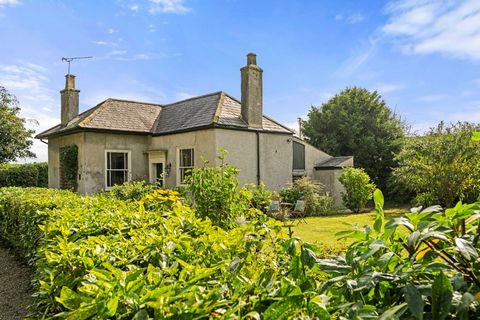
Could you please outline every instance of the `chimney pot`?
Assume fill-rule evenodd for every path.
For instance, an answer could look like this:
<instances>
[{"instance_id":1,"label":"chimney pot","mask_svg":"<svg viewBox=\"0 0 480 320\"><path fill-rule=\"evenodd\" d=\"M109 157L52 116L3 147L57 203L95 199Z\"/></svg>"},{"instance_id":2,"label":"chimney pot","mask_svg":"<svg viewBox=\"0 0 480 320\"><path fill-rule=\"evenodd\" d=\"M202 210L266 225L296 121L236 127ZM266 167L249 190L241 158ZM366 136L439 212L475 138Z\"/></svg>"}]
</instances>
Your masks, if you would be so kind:
<instances>
[{"instance_id":1,"label":"chimney pot","mask_svg":"<svg viewBox=\"0 0 480 320\"><path fill-rule=\"evenodd\" d=\"M66 75L66 80L65 89L75 89L75 75L69 74Z\"/></svg>"},{"instance_id":2,"label":"chimney pot","mask_svg":"<svg viewBox=\"0 0 480 320\"><path fill-rule=\"evenodd\" d=\"M247 54L247 65L256 65L256 54L254 53L251 53Z\"/></svg>"}]
</instances>

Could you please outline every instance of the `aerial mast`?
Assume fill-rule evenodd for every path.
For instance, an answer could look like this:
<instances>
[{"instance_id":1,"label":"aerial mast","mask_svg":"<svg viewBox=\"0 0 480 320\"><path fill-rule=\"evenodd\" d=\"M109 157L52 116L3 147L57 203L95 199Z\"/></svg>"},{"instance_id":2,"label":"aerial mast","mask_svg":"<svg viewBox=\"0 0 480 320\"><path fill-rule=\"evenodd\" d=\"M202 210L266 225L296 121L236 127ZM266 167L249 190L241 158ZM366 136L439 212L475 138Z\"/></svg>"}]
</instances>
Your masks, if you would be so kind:
<instances>
[{"instance_id":1,"label":"aerial mast","mask_svg":"<svg viewBox=\"0 0 480 320\"><path fill-rule=\"evenodd\" d=\"M94 58L91 56L86 56L82 57L62 57L62 62L67 62L68 64L68 73L66 74L70 74L70 65L73 60L85 59L89 59Z\"/></svg>"}]
</instances>

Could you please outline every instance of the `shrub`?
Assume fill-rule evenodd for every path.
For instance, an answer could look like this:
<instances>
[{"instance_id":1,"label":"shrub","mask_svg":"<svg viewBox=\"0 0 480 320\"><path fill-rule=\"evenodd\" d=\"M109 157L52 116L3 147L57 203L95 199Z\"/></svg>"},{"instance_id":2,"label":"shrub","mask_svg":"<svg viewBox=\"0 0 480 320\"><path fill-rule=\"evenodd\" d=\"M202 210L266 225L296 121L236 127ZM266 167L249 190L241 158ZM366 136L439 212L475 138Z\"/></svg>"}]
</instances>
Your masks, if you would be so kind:
<instances>
[{"instance_id":1,"label":"shrub","mask_svg":"<svg viewBox=\"0 0 480 320\"><path fill-rule=\"evenodd\" d=\"M328 194L321 195L323 186L319 183L313 181L307 177L296 180L291 187L283 188L280 192L280 196L282 197L283 201L294 204L299 200L305 201L305 212L307 216L322 216L331 214L335 211L334 198Z\"/></svg>"},{"instance_id":2,"label":"shrub","mask_svg":"<svg viewBox=\"0 0 480 320\"><path fill-rule=\"evenodd\" d=\"M156 189L155 185L148 184L144 181L135 181L133 182L126 182L121 185L116 185L111 188L110 193L115 198L122 200L140 200L146 195L152 192Z\"/></svg>"},{"instance_id":3,"label":"shrub","mask_svg":"<svg viewBox=\"0 0 480 320\"><path fill-rule=\"evenodd\" d=\"M273 196L273 193L265 188L263 181L261 180L260 185L250 184L246 185L242 188L241 193L244 197L246 197L250 204L250 208L257 209L265 213L267 212Z\"/></svg>"},{"instance_id":4,"label":"shrub","mask_svg":"<svg viewBox=\"0 0 480 320\"><path fill-rule=\"evenodd\" d=\"M0 190L0 212L9 226L0 230L2 237L21 232L9 240L22 242L23 234L36 233L41 237L36 243L35 299L31 318L106 319L181 319L236 318L247 319L312 318L329 319L321 296L317 293L320 274L314 272L317 247L302 242L298 239L284 239L281 225L273 220L263 218L226 231L213 225L209 219L199 219L191 209L183 203L176 192L168 190L156 190L139 201L122 201L104 194L94 196L80 197L68 191L12 188ZM19 222L16 217L28 211Z\"/></svg>"},{"instance_id":5,"label":"shrub","mask_svg":"<svg viewBox=\"0 0 480 320\"><path fill-rule=\"evenodd\" d=\"M480 289L480 266L478 240L478 223L480 203L466 204L459 203L453 208L442 211L439 206L431 207L422 211L417 207L404 216L392 218L384 224L383 197L378 189L375 193L376 216L373 227L367 226L337 233L343 239L347 238L355 241L344 254L332 260L328 259L318 260L319 268L328 276L320 292L329 296L328 311L338 319L379 319L478 319L480 315L478 300Z\"/></svg>"},{"instance_id":6,"label":"shrub","mask_svg":"<svg viewBox=\"0 0 480 320\"><path fill-rule=\"evenodd\" d=\"M345 168L341 174L338 179L341 182L345 189L345 192L342 192L342 201L345 207L351 210L356 213L360 212L361 210L365 208L367 202L372 199L373 193L375 189L375 185L370 181L370 178L366 172L361 168Z\"/></svg>"},{"instance_id":7,"label":"shrub","mask_svg":"<svg viewBox=\"0 0 480 320\"><path fill-rule=\"evenodd\" d=\"M220 166L208 167L208 163L205 159L202 167L192 169L185 181L186 184L187 198L199 217L204 218L208 217L214 224L224 228L229 228L235 225L236 218L247 214L249 205L247 197L242 197L239 192L237 176L239 172L238 168L224 163ZM221 154L217 157L223 161L227 151L221 150Z\"/></svg>"},{"instance_id":8,"label":"shrub","mask_svg":"<svg viewBox=\"0 0 480 320\"><path fill-rule=\"evenodd\" d=\"M30 164L6 164L0 165L0 187L16 186L23 187L48 187L48 167L47 163L32 163Z\"/></svg>"}]
</instances>

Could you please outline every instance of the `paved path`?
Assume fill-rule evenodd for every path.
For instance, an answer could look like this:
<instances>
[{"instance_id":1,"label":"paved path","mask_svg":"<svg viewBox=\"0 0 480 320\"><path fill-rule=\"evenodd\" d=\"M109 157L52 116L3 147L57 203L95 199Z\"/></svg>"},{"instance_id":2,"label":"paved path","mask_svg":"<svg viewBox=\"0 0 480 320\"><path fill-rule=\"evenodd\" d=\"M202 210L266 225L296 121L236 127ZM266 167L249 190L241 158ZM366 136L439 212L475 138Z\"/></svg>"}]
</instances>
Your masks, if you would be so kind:
<instances>
[{"instance_id":1,"label":"paved path","mask_svg":"<svg viewBox=\"0 0 480 320\"><path fill-rule=\"evenodd\" d=\"M31 301L31 286L32 272L30 268L18 260L12 250L7 248L0 243L0 320L15 320L27 316L27 308Z\"/></svg>"}]
</instances>

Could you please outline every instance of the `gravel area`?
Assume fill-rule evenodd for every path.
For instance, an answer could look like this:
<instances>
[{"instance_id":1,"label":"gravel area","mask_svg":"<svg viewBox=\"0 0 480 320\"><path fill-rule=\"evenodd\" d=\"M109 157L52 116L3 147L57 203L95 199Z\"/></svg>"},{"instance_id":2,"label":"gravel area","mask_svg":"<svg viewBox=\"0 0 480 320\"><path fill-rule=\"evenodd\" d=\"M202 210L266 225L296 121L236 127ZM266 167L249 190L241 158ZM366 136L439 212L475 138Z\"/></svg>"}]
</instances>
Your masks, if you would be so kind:
<instances>
[{"instance_id":1,"label":"gravel area","mask_svg":"<svg viewBox=\"0 0 480 320\"><path fill-rule=\"evenodd\" d=\"M27 316L27 308L32 301L31 294L32 294L31 289L32 270L18 259L17 258L13 250L7 248L4 244L0 243L0 320L15 320Z\"/></svg>"}]
</instances>

